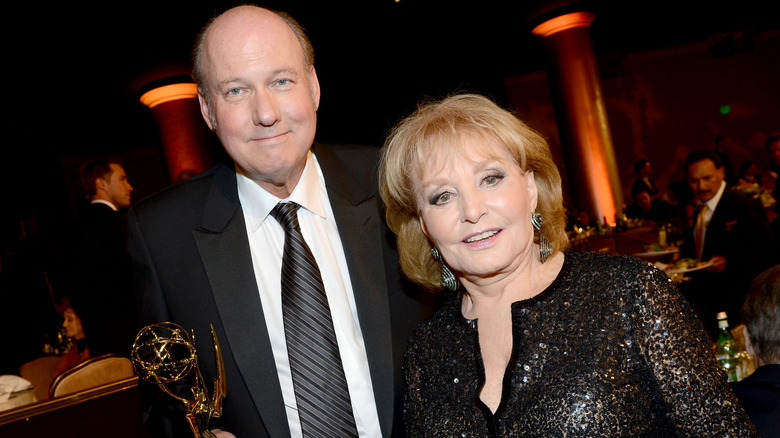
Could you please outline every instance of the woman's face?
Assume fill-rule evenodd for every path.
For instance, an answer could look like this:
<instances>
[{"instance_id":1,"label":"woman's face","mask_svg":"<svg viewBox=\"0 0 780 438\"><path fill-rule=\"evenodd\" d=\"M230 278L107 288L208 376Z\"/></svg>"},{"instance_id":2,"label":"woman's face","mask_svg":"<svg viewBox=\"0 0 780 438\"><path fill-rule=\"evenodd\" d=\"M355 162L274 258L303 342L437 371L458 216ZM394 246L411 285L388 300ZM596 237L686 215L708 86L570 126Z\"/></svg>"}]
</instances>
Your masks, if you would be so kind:
<instances>
[{"instance_id":1,"label":"woman's face","mask_svg":"<svg viewBox=\"0 0 780 438\"><path fill-rule=\"evenodd\" d=\"M69 308L64 311L63 315L64 319L62 327L63 327L66 336L73 338L77 340L81 339L85 337L82 327L81 322L79 318L73 310Z\"/></svg>"},{"instance_id":2,"label":"woman's face","mask_svg":"<svg viewBox=\"0 0 780 438\"><path fill-rule=\"evenodd\" d=\"M417 188L417 206L423 230L439 250L447 263L452 269L469 278L487 278L514 271L526 258L534 256L533 231L530 216L537 204L537 190L532 172L523 172L503 145L496 142L476 148L463 147L466 152L455 156L442 151L430 161L431 165L424 169L421 180Z\"/></svg>"}]
</instances>

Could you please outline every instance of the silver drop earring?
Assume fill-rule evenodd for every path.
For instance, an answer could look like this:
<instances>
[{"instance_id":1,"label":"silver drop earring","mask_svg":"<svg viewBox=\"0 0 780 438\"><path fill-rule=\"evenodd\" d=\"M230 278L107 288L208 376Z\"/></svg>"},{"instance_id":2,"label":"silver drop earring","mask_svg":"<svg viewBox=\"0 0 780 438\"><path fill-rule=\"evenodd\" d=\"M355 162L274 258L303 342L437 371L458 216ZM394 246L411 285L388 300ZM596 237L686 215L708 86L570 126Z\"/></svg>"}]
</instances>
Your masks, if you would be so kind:
<instances>
[{"instance_id":1,"label":"silver drop earring","mask_svg":"<svg viewBox=\"0 0 780 438\"><path fill-rule=\"evenodd\" d=\"M535 211L531 213L531 221L536 233L538 233L538 241L540 248L540 260L543 264L545 262L552 252L552 248L549 242L541 230L542 226L542 217L540 213Z\"/></svg>"},{"instance_id":2,"label":"silver drop earring","mask_svg":"<svg viewBox=\"0 0 780 438\"><path fill-rule=\"evenodd\" d=\"M439 251L436 247L431 248L432 257L442 264L442 270L440 282L443 287L452 291L457 291L458 287L458 282L456 278L452 272L447 266L444 262L442 257Z\"/></svg>"}]
</instances>

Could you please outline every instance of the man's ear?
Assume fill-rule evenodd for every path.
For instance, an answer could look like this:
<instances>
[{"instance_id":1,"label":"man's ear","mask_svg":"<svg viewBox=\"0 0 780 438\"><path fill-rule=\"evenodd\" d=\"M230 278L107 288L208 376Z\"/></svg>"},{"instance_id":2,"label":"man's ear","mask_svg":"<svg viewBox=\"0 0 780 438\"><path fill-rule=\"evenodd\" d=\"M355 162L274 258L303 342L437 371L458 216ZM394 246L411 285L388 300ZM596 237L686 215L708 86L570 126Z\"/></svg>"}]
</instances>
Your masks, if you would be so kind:
<instances>
[{"instance_id":1,"label":"man's ear","mask_svg":"<svg viewBox=\"0 0 780 438\"><path fill-rule=\"evenodd\" d=\"M320 87L317 76L315 67L311 66L310 70L309 79L309 83L310 91L314 105L315 111L318 110L320 101Z\"/></svg>"},{"instance_id":2,"label":"man's ear","mask_svg":"<svg viewBox=\"0 0 780 438\"><path fill-rule=\"evenodd\" d=\"M103 190L103 191L107 190L107 188L108 182L104 179L98 176L95 180L95 186L96 192L99 191Z\"/></svg>"},{"instance_id":3,"label":"man's ear","mask_svg":"<svg viewBox=\"0 0 780 438\"><path fill-rule=\"evenodd\" d=\"M204 97L199 90L198 95L198 99L201 112L202 116L204 119L210 130L215 131L212 121L209 105L205 97Z\"/></svg>"},{"instance_id":4,"label":"man's ear","mask_svg":"<svg viewBox=\"0 0 780 438\"><path fill-rule=\"evenodd\" d=\"M755 352L750 336L749 331L746 325L742 325L742 331L746 350L750 355L755 357Z\"/></svg>"}]
</instances>

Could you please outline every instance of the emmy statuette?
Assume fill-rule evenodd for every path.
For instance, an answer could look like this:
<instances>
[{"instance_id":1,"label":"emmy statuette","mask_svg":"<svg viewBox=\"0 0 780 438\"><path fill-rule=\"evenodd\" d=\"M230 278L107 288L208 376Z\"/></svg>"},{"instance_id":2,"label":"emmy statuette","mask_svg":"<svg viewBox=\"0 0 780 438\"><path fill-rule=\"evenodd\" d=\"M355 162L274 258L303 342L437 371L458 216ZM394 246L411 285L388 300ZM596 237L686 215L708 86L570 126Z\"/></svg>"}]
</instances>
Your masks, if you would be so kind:
<instances>
[{"instance_id":1,"label":"emmy statuette","mask_svg":"<svg viewBox=\"0 0 780 438\"><path fill-rule=\"evenodd\" d=\"M193 337L183 327L171 322L165 322L148 325L139 331L132 348L131 359L138 374L142 379L157 385L164 392L184 404L186 418L191 430L196 438L210 438L215 436L208 430L208 423L212 417L221 417L222 401L226 394L225 370L220 347L213 326L211 328L217 368L217 376L214 381L213 396L209 398L208 390L197 364L197 355ZM193 381L189 390L191 397L186 397L175 393L167 386L189 378Z\"/></svg>"}]
</instances>

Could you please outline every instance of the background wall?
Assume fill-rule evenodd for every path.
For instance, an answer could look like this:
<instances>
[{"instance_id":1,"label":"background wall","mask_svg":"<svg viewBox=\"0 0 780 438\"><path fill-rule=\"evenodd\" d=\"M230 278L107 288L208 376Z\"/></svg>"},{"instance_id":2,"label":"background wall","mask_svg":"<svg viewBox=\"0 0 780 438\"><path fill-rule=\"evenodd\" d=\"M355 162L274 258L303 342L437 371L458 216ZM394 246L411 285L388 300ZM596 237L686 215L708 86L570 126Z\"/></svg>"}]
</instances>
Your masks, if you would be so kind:
<instances>
[{"instance_id":1,"label":"background wall","mask_svg":"<svg viewBox=\"0 0 780 438\"><path fill-rule=\"evenodd\" d=\"M780 130L780 31L767 31L762 33L723 35L705 42L628 55L608 54L599 57L603 91L619 169L623 194L627 203L631 202L630 187L635 177L632 164L638 159L647 158L652 162L656 182L661 189L684 177L682 166L686 155L693 150L715 146L716 142L729 154L735 175L744 160L754 160L763 170L767 169L768 157L763 144L771 132ZM565 164L546 74L539 72L504 79L508 102L521 118L548 138L564 178L564 192L568 191ZM731 113L721 114L720 109L726 105Z\"/></svg>"}]
</instances>

